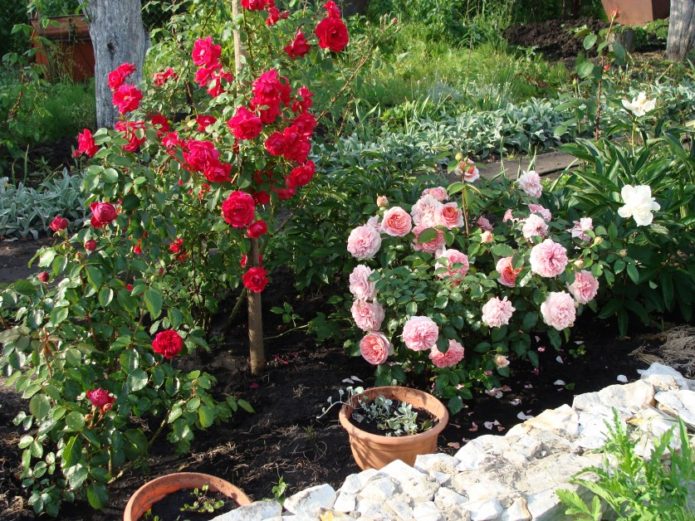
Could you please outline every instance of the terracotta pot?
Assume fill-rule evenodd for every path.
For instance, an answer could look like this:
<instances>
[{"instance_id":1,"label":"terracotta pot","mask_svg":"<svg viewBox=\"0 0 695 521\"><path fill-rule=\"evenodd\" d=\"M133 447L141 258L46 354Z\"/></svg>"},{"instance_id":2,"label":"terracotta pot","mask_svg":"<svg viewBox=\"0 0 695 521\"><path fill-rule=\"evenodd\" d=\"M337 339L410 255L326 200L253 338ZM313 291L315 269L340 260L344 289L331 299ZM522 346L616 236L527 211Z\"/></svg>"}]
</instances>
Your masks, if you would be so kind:
<instances>
[{"instance_id":1,"label":"terracotta pot","mask_svg":"<svg viewBox=\"0 0 695 521\"><path fill-rule=\"evenodd\" d=\"M207 484L212 491L218 492L233 500L240 506L250 504L251 500L243 491L225 480L208 474L199 473L182 472L162 476L148 482L138 489L131 497L125 509L123 517L123 521L136 521L156 503L168 495L183 489L190 489L199 488Z\"/></svg>"},{"instance_id":2,"label":"terracotta pot","mask_svg":"<svg viewBox=\"0 0 695 521\"><path fill-rule=\"evenodd\" d=\"M609 19L611 18L611 13L617 9L618 15L616 21L624 25L641 25L654 20L668 17L670 9L670 0L602 0L603 7Z\"/></svg>"},{"instance_id":3,"label":"terracotta pot","mask_svg":"<svg viewBox=\"0 0 695 521\"><path fill-rule=\"evenodd\" d=\"M61 73L65 73L74 81L84 81L94 76L95 59L92 44L89 33L89 22L84 16L49 17L49 24L44 28L37 17L31 20L33 29L32 38L32 44L36 50L36 62L46 68L49 78L54 78ZM41 38L49 40L55 45L50 50L45 48Z\"/></svg>"},{"instance_id":4,"label":"terracotta pot","mask_svg":"<svg viewBox=\"0 0 695 521\"><path fill-rule=\"evenodd\" d=\"M445 406L435 397L427 393L411 388L395 386L369 388L360 395L353 397L348 405L343 405L339 414L340 423L348 433L353 456L358 466L362 469L374 468L379 469L394 460L399 459L410 465L414 464L417 455L433 453L437 451L437 440L438 436L448 423L449 415ZM373 399L379 396L401 401L410 404L415 408L427 410L434 417L438 420L435 426L428 430L419 434L394 437L372 434L362 430L349 420L359 397Z\"/></svg>"}]
</instances>

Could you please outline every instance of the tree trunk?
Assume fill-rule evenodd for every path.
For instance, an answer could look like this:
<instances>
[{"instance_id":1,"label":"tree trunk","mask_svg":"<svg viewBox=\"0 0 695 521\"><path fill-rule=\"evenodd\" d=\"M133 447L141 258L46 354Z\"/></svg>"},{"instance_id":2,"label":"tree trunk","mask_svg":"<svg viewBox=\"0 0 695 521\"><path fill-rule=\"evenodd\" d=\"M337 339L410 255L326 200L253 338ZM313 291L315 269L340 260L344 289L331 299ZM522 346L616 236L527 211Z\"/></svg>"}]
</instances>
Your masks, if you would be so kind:
<instances>
[{"instance_id":1,"label":"tree trunk","mask_svg":"<svg viewBox=\"0 0 695 521\"><path fill-rule=\"evenodd\" d=\"M695 0L671 0L670 14L667 47L667 57L672 60L676 61L680 61L684 60L687 54L695 45Z\"/></svg>"},{"instance_id":2,"label":"tree trunk","mask_svg":"<svg viewBox=\"0 0 695 521\"><path fill-rule=\"evenodd\" d=\"M134 83L141 82L147 41L147 34L143 24L141 12L141 0L90 0L85 10L90 22L90 37L93 45L95 57L95 81L97 126L102 127L114 127L118 114L112 102L112 94L107 81L108 73L124 62L134 63L137 70L130 80Z\"/></svg>"}]
</instances>

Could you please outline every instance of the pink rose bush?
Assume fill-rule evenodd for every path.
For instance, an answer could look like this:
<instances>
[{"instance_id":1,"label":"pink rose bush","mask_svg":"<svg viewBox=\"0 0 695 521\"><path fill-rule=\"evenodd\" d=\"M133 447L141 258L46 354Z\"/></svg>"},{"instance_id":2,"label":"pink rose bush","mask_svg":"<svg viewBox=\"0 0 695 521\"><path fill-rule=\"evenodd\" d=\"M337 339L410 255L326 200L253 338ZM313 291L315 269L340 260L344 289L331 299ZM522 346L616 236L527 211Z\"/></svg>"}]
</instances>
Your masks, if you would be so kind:
<instances>
[{"instance_id":1,"label":"pink rose bush","mask_svg":"<svg viewBox=\"0 0 695 521\"><path fill-rule=\"evenodd\" d=\"M351 309L353 322L362 333L358 351L371 364L379 366L376 383L388 383L403 376L407 370L432 374L435 392L447 398L454 411L475 385L498 386L498 376L509 375L518 356L538 364L539 354L534 345L543 333L557 349L563 341L558 332L571 328L584 306L591 306L598 293L601 272L593 270L601 243L586 243L584 233L595 235L590 218L578 218L583 233L576 233L572 221L563 220L557 210L538 200L544 196L539 175L530 171L514 182L502 178L491 182L478 179L474 189L465 178L446 189L437 186L424 190L412 204L380 196L376 214L347 234L347 250L358 262L349 277L349 288L354 300Z\"/></svg>"}]
</instances>

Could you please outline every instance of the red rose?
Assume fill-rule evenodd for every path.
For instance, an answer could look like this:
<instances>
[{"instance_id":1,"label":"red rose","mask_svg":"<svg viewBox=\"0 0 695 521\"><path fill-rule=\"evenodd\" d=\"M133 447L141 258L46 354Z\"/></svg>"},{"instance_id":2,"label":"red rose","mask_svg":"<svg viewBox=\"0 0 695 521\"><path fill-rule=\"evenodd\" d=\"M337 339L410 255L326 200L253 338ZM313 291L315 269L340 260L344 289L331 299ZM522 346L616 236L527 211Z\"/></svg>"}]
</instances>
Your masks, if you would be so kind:
<instances>
[{"instance_id":1,"label":"red rose","mask_svg":"<svg viewBox=\"0 0 695 521\"><path fill-rule=\"evenodd\" d=\"M250 238L257 238L267 233L268 230L266 222L262 219L254 222L248 227L247 232L247 236Z\"/></svg>"},{"instance_id":2,"label":"red rose","mask_svg":"<svg viewBox=\"0 0 695 521\"><path fill-rule=\"evenodd\" d=\"M166 132L170 131L170 125L168 119L163 115L158 113L150 116L149 119L152 125L157 129L158 133L162 132Z\"/></svg>"},{"instance_id":3,"label":"red rose","mask_svg":"<svg viewBox=\"0 0 695 521\"><path fill-rule=\"evenodd\" d=\"M218 120L214 116L208 115L200 115L196 117L197 129L200 132L204 132L209 125L213 124Z\"/></svg>"},{"instance_id":4,"label":"red rose","mask_svg":"<svg viewBox=\"0 0 695 521\"><path fill-rule=\"evenodd\" d=\"M267 7L272 5L274 3L273 0L242 0L242 7L248 10L258 11L263 10Z\"/></svg>"},{"instance_id":5,"label":"red rose","mask_svg":"<svg viewBox=\"0 0 695 521\"><path fill-rule=\"evenodd\" d=\"M108 74L108 84L111 90L114 91L118 89L125 81L130 75L136 71L135 65L130 63L123 63L115 69Z\"/></svg>"},{"instance_id":6,"label":"red rose","mask_svg":"<svg viewBox=\"0 0 695 521\"><path fill-rule=\"evenodd\" d=\"M124 138L129 142L122 146L122 149L128 152L137 152L142 144L146 141L144 134L139 138L137 131L144 129L144 122L140 121L117 121L114 127L122 134Z\"/></svg>"},{"instance_id":7,"label":"red rose","mask_svg":"<svg viewBox=\"0 0 695 521\"><path fill-rule=\"evenodd\" d=\"M311 113L305 112L300 114L292 121L291 126L295 127L303 136L308 137L312 135L317 125L316 119Z\"/></svg>"},{"instance_id":8,"label":"red rose","mask_svg":"<svg viewBox=\"0 0 695 521\"><path fill-rule=\"evenodd\" d=\"M132 292L133 288L134 287L132 283L127 283L126 286L125 285L127 291Z\"/></svg>"},{"instance_id":9,"label":"red rose","mask_svg":"<svg viewBox=\"0 0 695 521\"><path fill-rule=\"evenodd\" d=\"M263 126L262 119L245 107L241 106L236 111L233 117L229 119L227 123L234 136L238 139L245 140L255 139L261 133Z\"/></svg>"},{"instance_id":10,"label":"red rose","mask_svg":"<svg viewBox=\"0 0 695 521\"><path fill-rule=\"evenodd\" d=\"M203 174L208 181L216 183L229 182L231 175L231 165L226 163L222 163L218 161L214 161L206 164L203 169Z\"/></svg>"},{"instance_id":11,"label":"red rose","mask_svg":"<svg viewBox=\"0 0 695 521\"><path fill-rule=\"evenodd\" d=\"M123 84L114 91L113 96L113 103L118 109L121 114L125 114L138 108L143 95L141 91L135 86L127 84Z\"/></svg>"},{"instance_id":12,"label":"red rose","mask_svg":"<svg viewBox=\"0 0 695 521\"><path fill-rule=\"evenodd\" d=\"M291 88L287 78L281 77L276 69L270 69L257 78L253 84L253 108L264 106L271 107L279 105L281 103L285 105L289 104L291 93Z\"/></svg>"},{"instance_id":13,"label":"red rose","mask_svg":"<svg viewBox=\"0 0 695 521\"><path fill-rule=\"evenodd\" d=\"M305 86L303 86L298 89L297 93L301 98L301 100L297 99L293 100L291 108L294 113L300 112L306 112L312 107L313 103L313 93Z\"/></svg>"},{"instance_id":14,"label":"red rose","mask_svg":"<svg viewBox=\"0 0 695 521\"><path fill-rule=\"evenodd\" d=\"M111 203L95 202L90 204L90 209L92 214L90 222L93 228L101 228L109 224L117 218L117 213L115 208Z\"/></svg>"},{"instance_id":15,"label":"red rose","mask_svg":"<svg viewBox=\"0 0 695 521\"><path fill-rule=\"evenodd\" d=\"M270 201L270 195L265 191L260 191L253 193L253 197L256 204L259 205L265 205L269 203Z\"/></svg>"},{"instance_id":16,"label":"red rose","mask_svg":"<svg viewBox=\"0 0 695 521\"><path fill-rule=\"evenodd\" d=\"M219 64L219 60L221 55L221 46L214 44L212 37L208 36L208 37L196 40L193 47L192 54L192 59L195 65L199 67L214 67Z\"/></svg>"},{"instance_id":17,"label":"red rose","mask_svg":"<svg viewBox=\"0 0 695 521\"><path fill-rule=\"evenodd\" d=\"M267 285L269 281L267 277L267 271L262 267L252 267L243 275L242 280L245 288L254 293L261 293Z\"/></svg>"},{"instance_id":18,"label":"red rose","mask_svg":"<svg viewBox=\"0 0 695 521\"><path fill-rule=\"evenodd\" d=\"M178 355L182 349L183 345L183 340L179 334L179 333L173 330L166 330L157 333L152 343L153 351L164 356L166 359L171 359Z\"/></svg>"},{"instance_id":19,"label":"red rose","mask_svg":"<svg viewBox=\"0 0 695 521\"><path fill-rule=\"evenodd\" d=\"M169 246L169 250L171 253L178 254L184 251L184 239L182 238L176 238Z\"/></svg>"},{"instance_id":20,"label":"red rose","mask_svg":"<svg viewBox=\"0 0 695 521\"><path fill-rule=\"evenodd\" d=\"M216 68L208 67L200 67L196 72L194 80L198 86L203 87L207 87L211 81L214 75ZM218 65L217 67L218 69L222 65Z\"/></svg>"},{"instance_id":21,"label":"red rose","mask_svg":"<svg viewBox=\"0 0 695 521\"><path fill-rule=\"evenodd\" d=\"M282 188L274 189L280 200L288 200L294 197L296 193L296 189L294 188L286 187L288 188Z\"/></svg>"},{"instance_id":22,"label":"red rose","mask_svg":"<svg viewBox=\"0 0 695 521\"><path fill-rule=\"evenodd\" d=\"M330 0L325 3L323 7L327 12L327 17L341 18L341 13L340 9L337 5L333 0Z\"/></svg>"},{"instance_id":23,"label":"red rose","mask_svg":"<svg viewBox=\"0 0 695 521\"><path fill-rule=\"evenodd\" d=\"M276 6L272 5L267 10L268 14L265 22L266 26L271 27L275 25L279 20L289 18L289 11L280 11Z\"/></svg>"},{"instance_id":24,"label":"red rose","mask_svg":"<svg viewBox=\"0 0 695 521\"><path fill-rule=\"evenodd\" d=\"M83 129L83 131L77 135L78 148L73 152L73 157L79 157L82 153L89 157L93 157L100 148L96 145L92 134L89 129Z\"/></svg>"},{"instance_id":25,"label":"red rose","mask_svg":"<svg viewBox=\"0 0 695 521\"><path fill-rule=\"evenodd\" d=\"M222 214L225 221L234 228L246 228L253 222L255 215L255 204L252 196L245 192L236 190L232 192L226 200L222 204Z\"/></svg>"},{"instance_id":26,"label":"red rose","mask_svg":"<svg viewBox=\"0 0 695 521\"><path fill-rule=\"evenodd\" d=\"M286 141L284 135L280 131L275 131L266 139L265 144L265 148L268 153L273 156L280 156L284 154L286 149Z\"/></svg>"},{"instance_id":27,"label":"red rose","mask_svg":"<svg viewBox=\"0 0 695 521\"><path fill-rule=\"evenodd\" d=\"M49 276L48 272L44 271L41 272L37 274L37 278L40 282L45 283L47 283L49 280Z\"/></svg>"},{"instance_id":28,"label":"red rose","mask_svg":"<svg viewBox=\"0 0 695 521\"><path fill-rule=\"evenodd\" d=\"M160 87L164 85L169 79L177 79L177 74L171 67L167 67L164 71L155 73L153 75L153 81L154 85Z\"/></svg>"},{"instance_id":29,"label":"red rose","mask_svg":"<svg viewBox=\"0 0 695 521\"><path fill-rule=\"evenodd\" d=\"M184 145L183 141L179 137L177 131L173 131L165 134L162 138L162 145L168 149L178 148Z\"/></svg>"},{"instance_id":30,"label":"red rose","mask_svg":"<svg viewBox=\"0 0 695 521\"><path fill-rule=\"evenodd\" d=\"M304 186L310 182L315 173L315 165L313 161L309 161L293 169L290 173L286 181L288 188L296 188Z\"/></svg>"},{"instance_id":31,"label":"red rose","mask_svg":"<svg viewBox=\"0 0 695 521\"><path fill-rule=\"evenodd\" d=\"M213 73L212 78L212 83L208 85L208 89L207 91L210 96L215 97L219 96L225 90L222 86L222 80L229 82L233 81L233 75L230 73L221 69L218 69Z\"/></svg>"},{"instance_id":32,"label":"red rose","mask_svg":"<svg viewBox=\"0 0 695 521\"><path fill-rule=\"evenodd\" d=\"M209 141L197 140L191 140L186 143L186 149L183 154L183 156L188 166L191 170L201 172L205 169L206 165L219 162L219 152L215 147L213 143Z\"/></svg>"},{"instance_id":33,"label":"red rose","mask_svg":"<svg viewBox=\"0 0 695 521\"><path fill-rule=\"evenodd\" d=\"M86 396L95 408L99 409L103 413L109 410L115 401L115 397L112 396L107 390L100 388L95 388L97 389L90 390L86 392Z\"/></svg>"},{"instance_id":34,"label":"red rose","mask_svg":"<svg viewBox=\"0 0 695 521\"><path fill-rule=\"evenodd\" d=\"M298 29L292 42L283 48L284 50L290 58L295 59L303 56L310 52L310 46L307 41L305 36L301 30L302 29Z\"/></svg>"},{"instance_id":35,"label":"red rose","mask_svg":"<svg viewBox=\"0 0 695 521\"><path fill-rule=\"evenodd\" d=\"M138 255L142 255L142 240L138 240L136 244L132 247L132 250L133 254Z\"/></svg>"},{"instance_id":36,"label":"red rose","mask_svg":"<svg viewBox=\"0 0 695 521\"><path fill-rule=\"evenodd\" d=\"M90 252L94 251L97 247L97 243L95 240L91 239L89 240L88 240L84 243L84 247L86 251Z\"/></svg>"},{"instance_id":37,"label":"red rose","mask_svg":"<svg viewBox=\"0 0 695 521\"><path fill-rule=\"evenodd\" d=\"M349 36L347 28L341 18L329 15L318 23L315 29L315 33L318 38L320 47L324 49L328 49L333 52L341 52L347 45L349 41Z\"/></svg>"},{"instance_id":38,"label":"red rose","mask_svg":"<svg viewBox=\"0 0 695 521\"><path fill-rule=\"evenodd\" d=\"M69 223L67 219L61 216L56 216L52 221L49 226L52 231L56 233L63 230L67 229Z\"/></svg>"}]
</instances>

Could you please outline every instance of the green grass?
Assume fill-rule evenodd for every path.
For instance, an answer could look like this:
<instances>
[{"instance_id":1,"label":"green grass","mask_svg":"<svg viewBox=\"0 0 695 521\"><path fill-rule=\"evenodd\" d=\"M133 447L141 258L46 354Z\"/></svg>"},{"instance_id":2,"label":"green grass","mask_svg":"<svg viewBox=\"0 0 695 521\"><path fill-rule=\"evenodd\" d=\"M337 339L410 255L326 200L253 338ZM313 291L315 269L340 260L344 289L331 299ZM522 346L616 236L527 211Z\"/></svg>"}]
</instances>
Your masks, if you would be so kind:
<instances>
[{"instance_id":1,"label":"green grass","mask_svg":"<svg viewBox=\"0 0 695 521\"><path fill-rule=\"evenodd\" d=\"M500 108L510 102L519 102L534 96L552 96L562 84L568 82L569 74L563 64L552 64L535 55L513 52L503 43L492 44L488 43L472 48L452 46L446 42L431 42L422 37L425 32L424 28L415 24L408 24L401 28L394 42L388 47L379 51L370 69L362 74L357 86L357 97L370 106L378 105L383 109L395 107L404 103L428 99L435 104L441 103L484 110Z\"/></svg>"}]
</instances>

